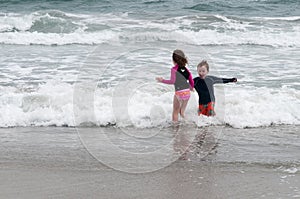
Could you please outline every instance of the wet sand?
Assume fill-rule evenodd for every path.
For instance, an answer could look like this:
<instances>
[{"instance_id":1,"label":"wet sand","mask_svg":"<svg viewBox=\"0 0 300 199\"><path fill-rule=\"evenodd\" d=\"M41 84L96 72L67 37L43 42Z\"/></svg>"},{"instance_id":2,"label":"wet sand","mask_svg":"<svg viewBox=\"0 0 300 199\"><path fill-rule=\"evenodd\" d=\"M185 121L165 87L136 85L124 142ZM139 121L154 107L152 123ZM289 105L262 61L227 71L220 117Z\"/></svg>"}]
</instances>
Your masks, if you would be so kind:
<instances>
[{"instance_id":1,"label":"wet sand","mask_svg":"<svg viewBox=\"0 0 300 199\"><path fill-rule=\"evenodd\" d=\"M297 165L292 169L283 165L234 162L225 162L215 161L213 157L218 155L209 155L207 159L197 161L193 160L178 160L166 167L149 173L133 174L115 170L99 162L84 148L75 130L70 128L14 128L10 129L0 129L1 142L0 151L0 198L148 198L219 198L300 198L300 175Z\"/></svg>"}]
</instances>

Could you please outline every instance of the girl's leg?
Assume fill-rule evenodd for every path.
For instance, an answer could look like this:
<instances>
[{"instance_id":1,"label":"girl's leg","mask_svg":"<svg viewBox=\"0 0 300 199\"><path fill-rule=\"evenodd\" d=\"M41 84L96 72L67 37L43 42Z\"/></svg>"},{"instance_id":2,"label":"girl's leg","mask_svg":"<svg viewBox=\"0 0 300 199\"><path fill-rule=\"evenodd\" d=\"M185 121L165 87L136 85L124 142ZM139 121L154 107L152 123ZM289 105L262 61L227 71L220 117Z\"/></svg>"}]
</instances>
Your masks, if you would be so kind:
<instances>
[{"instance_id":1,"label":"girl's leg","mask_svg":"<svg viewBox=\"0 0 300 199\"><path fill-rule=\"evenodd\" d=\"M173 122L177 122L178 120L178 116L180 109L180 103L176 96L174 94L173 103L173 109L172 118Z\"/></svg>"},{"instance_id":2,"label":"girl's leg","mask_svg":"<svg viewBox=\"0 0 300 199\"><path fill-rule=\"evenodd\" d=\"M185 110L187 106L188 100L182 100L180 110L180 114L183 119L185 117L185 113L184 115L185 111Z\"/></svg>"}]
</instances>

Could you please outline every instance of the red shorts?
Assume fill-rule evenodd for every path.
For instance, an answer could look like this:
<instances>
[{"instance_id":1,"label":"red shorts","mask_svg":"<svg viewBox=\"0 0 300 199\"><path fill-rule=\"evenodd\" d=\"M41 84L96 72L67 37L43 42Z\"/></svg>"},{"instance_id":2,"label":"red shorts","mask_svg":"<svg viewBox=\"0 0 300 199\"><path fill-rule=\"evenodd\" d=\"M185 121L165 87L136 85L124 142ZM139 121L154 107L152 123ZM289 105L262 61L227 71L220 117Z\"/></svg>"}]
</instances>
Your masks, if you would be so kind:
<instances>
[{"instance_id":1,"label":"red shorts","mask_svg":"<svg viewBox=\"0 0 300 199\"><path fill-rule=\"evenodd\" d=\"M198 114L199 115L203 114L204 115L208 116L212 116L216 115L214 109L215 102L211 102L207 104L201 104L199 105Z\"/></svg>"}]
</instances>

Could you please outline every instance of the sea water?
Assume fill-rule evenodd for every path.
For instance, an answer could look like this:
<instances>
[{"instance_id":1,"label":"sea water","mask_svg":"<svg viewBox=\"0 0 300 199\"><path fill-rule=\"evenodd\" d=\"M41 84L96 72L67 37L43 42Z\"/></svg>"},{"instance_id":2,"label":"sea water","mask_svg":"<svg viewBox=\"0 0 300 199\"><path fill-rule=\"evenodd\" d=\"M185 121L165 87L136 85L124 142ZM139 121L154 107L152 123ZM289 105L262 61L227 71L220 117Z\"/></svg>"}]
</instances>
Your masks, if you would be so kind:
<instances>
[{"instance_id":1,"label":"sea water","mask_svg":"<svg viewBox=\"0 0 300 199\"><path fill-rule=\"evenodd\" d=\"M300 23L299 2L294 0L286 1L275 0L267 1L200 1L188 0L183 2L179 1L79 1L2 1L0 12L0 113L0 127L31 126L55 126L102 125L115 124L123 126L154 127L168 123L171 119L173 87L155 83L155 77L160 76L168 79L172 65L171 55L175 47L184 50L189 60L189 68L196 77L196 66L203 59L207 59L211 67L210 74L222 77L237 77L239 82L216 86L217 111L218 115L215 120L209 122L213 124L226 124L235 128L255 127L286 124L300 124L300 75L299 71ZM80 97L74 91L78 82L95 82L90 92L93 96L92 111L85 112L86 107L74 103L74 98ZM187 117L193 121L197 121L197 96L195 92L188 106ZM118 98L115 91L122 90L129 82L131 86L124 99ZM126 117L120 117L118 106L125 106ZM74 121L74 109L81 115Z\"/></svg>"}]
</instances>

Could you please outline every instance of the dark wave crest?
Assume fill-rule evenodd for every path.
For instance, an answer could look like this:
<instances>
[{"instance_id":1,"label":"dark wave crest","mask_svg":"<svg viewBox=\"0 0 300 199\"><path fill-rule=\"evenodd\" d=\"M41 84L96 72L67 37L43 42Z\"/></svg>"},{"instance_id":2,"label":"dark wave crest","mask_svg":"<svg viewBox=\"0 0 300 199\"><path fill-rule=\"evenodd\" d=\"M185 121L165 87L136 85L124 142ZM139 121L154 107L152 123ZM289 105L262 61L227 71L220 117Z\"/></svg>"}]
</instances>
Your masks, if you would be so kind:
<instances>
[{"instance_id":1,"label":"dark wave crest","mask_svg":"<svg viewBox=\"0 0 300 199\"><path fill-rule=\"evenodd\" d=\"M188 7L183 8L188 9L208 13L215 13L227 15L242 16L261 16L259 17L266 16L299 16L300 12L299 7L300 2L296 0L290 0L286 1L282 0L262 1L246 1L235 2L219 1L211 1L199 3Z\"/></svg>"}]
</instances>

